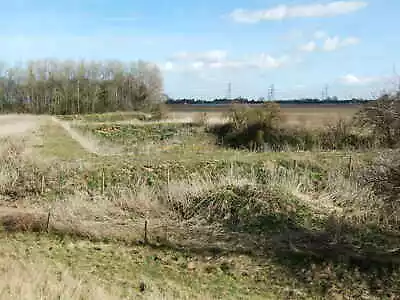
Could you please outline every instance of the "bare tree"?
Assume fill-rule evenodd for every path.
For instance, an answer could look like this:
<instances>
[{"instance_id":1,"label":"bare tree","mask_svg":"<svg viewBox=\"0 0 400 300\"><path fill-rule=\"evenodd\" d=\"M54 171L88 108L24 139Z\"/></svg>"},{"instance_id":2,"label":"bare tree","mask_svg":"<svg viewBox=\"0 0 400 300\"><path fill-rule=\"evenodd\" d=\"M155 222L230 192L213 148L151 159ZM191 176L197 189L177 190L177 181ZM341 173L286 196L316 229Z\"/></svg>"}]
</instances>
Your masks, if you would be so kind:
<instances>
[{"instance_id":1,"label":"bare tree","mask_svg":"<svg viewBox=\"0 0 400 300\"><path fill-rule=\"evenodd\" d=\"M0 112L11 111L23 111L40 114L70 114L91 113L123 110L143 109L161 101L163 93L163 81L160 71L155 65L142 61L126 64L116 61L100 62L40 60L28 62L24 68L0 68Z\"/></svg>"}]
</instances>

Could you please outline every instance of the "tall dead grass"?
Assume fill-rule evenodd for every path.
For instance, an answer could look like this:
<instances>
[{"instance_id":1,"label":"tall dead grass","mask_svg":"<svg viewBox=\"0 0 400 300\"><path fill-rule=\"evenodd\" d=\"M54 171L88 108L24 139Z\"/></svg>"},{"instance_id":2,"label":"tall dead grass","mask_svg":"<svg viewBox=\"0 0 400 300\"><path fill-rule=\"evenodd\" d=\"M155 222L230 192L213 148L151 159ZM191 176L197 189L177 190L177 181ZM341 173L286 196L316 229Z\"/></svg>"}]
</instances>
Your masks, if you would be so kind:
<instances>
[{"instance_id":1,"label":"tall dead grass","mask_svg":"<svg viewBox=\"0 0 400 300\"><path fill-rule=\"evenodd\" d=\"M49 165L43 164L39 166L33 162L31 157L27 157L20 151L14 150L24 146L11 144L2 150L12 155L2 156L3 162L0 167L2 178L0 190L3 194L18 190L21 186L25 188L17 195L25 208L40 208L41 213L51 212L51 221L63 228L70 227L81 232L91 232L95 236L110 234L116 231L131 231L137 224L141 224L144 218L161 220L168 214L172 219L177 217L174 207L179 207L184 209L196 206L190 202L214 191L218 191L228 186L241 187L248 186L258 189L264 187L283 190L292 194L299 196L305 201L314 201L306 194L314 189L314 180L309 174L290 168L286 168L272 164L260 174L232 164L229 169L217 175L204 173L200 171L185 179L172 179L167 182L158 182L154 185L146 184L147 178L138 176L137 181L128 186L121 184L108 187L104 190L96 189L88 190L86 185L79 182L79 169L83 166ZM40 177L45 175L46 181L46 187L55 191L57 195L55 200L47 204L31 202L33 197L31 190L40 195L43 189ZM60 178L59 170L63 173L62 185L58 182ZM329 181L338 182L338 176ZM33 189L25 191L29 184ZM189 214L196 215L196 211Z\"/></svg>"},{"instance_id":2,"label":"tall dead grass","mask_svg":"<svg viewBox=\"0 0 400 300\"><path fill-rule=\"evenodd\" d=\"M105 299L103 300L131 299L140 293L137 291L132 291L125 296L117 286L106 287L101 284L99 280L88 276L82 277L78 277L71 272L67 267L59 264L57 266L46 259L36 257L35 261L28 259L19 259L8 257L2 257L0 260L0 275L2 279L0 281L0 300L16 299L23 300L34 300L38 299L49 300L80 300L85 299L90 300ZM212 299L206 295L201 296L189 295L182 287L178 297L171 295L155 284L139 297L140 299L153 300L192 299ZM152 282L151 278L145 278L144 282Z\"/></svg>"},{"instance_id":3,"label":"tall dead grass","mask_svg":"<svg viewBox=\"0 0 400 300\"><path fill-rule=\"evenodd\" d=\"M296 198L299 205L307 207L315 213L325 217L330 214L338 216L347 216L351 221L360 223L373 222L379 223L385 215L384 211L378 209L376 198L371 195L369 187L358 183L350 178L345 165L329 171L325 174L315 174L310 170L271 163L263 169L253 169L249 171L246 166L231 164L231 167L216 175L199 170L187 178L162 180L147 184L148 176L137 174L135 182L121 183L103 188L97 186L89 188L83 180L84 168L79 165L72 165L37 162L33 157L22 151L23 144L10 142L2 148L0 171L1 176L0 193L4 198L0 209L0 222L7 231L44 231L49 230L59 234L71 234L95 240L114 239L122 241L137 241L143 239L145 220L148 224L149 237L165 236L166 226L171 234L177 233L175 241L180 243L185 242L192 228L201 231L202 226L213 226L218 227L218 223L207 224L206 219L217 221L231 218L233 205L229 200L233 192L246 195L257 195L258 191L280 191L283 203L290 197ZM253 208L266 203L254 202L254 207L247 206L240 202L241 209L251 212ZM46 184L43 192L41 175L46 179ZM47 226L48 214L51 215ZM60 179L60 171L64 177ZM214 206L219 208L213 211Z\"/></svg>"},{"instance_id":4,"label":"tall dead grass","mask_svg":"<svg viewBox=\"0 0 400 300\"><path fill-rule=\"evenodd\" d=\"M0 270L1 277L0 284L0 299L4 300L15 299L27 300L40 299L52 300L61 299L69 300L92 299L103 299L108 300L121 298L116 295L109 292L97 282L94 279L90 280L86 280L74 277L67 269L58 270L54 267L51 267L45 263L36 262L28 260L19 260L8 257L1 257L0 262L1 267Z\"/></svg>"}]
</instances>

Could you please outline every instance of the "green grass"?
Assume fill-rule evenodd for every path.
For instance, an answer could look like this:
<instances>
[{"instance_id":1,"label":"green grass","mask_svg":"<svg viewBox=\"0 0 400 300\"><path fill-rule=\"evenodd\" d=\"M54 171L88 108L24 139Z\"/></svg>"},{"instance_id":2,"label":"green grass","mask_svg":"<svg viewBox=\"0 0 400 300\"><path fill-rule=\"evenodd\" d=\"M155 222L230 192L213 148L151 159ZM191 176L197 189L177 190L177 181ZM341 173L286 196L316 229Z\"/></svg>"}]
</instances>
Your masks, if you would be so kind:
<instances>
[{"instance_id":1,"label":"green grass","mask_svg":"<svg viewBox=\"0 0 400 300\"><path fill-rule=\"evenodd\" d=\"M178 156L185 154L192 156L193 153L200 153L209 152L217 147L212 146L212 138L206 134L202 128L198 126L190 124L157 124L145 124L141 125L123 124L113 125L109 124L97 125L91 125L90 123L84 126L80 125L74 127L85 134L89 134L94 136L100 140L106 143L120 146L126 153L135 153L139 155L151 155L153 158L161 155L171 157Z\"/></svg>"},{"instance_id":2,"label":"green grass","mask_svg":"<svg viewBox=\"0 0 400 300\"><path fill-rule=\"evenodd\" d=\"M44 157L49 158L49 157L64 160L88 159L94 156L89 153L76 141L72 139L69 135L63 128L49 121L40 128L40 134L42 142L40 146L36 148L38 154Z\"/></svg>"},{"instance_id":3,"label":"green grass","mask_svg":"<svg viewBox=\"0 0 400 300\"><path fill-rule=\"evenodd\" d=\"M88 128L82 128L86 131L90 131L98 136L111 141L129 145L139 143L137 142L150 141L159 142L183 135L189 135L193 133L193 126L182 124L152 124L148 125L114 125L94 126L88 125Z\"/></svg>"},{"instance_id":4,"label":"green grass","mask_svg":"<svg viewBox=\"0 0 400 300\"><path fill-rule=\"evenodd\" d=\"M232 255L224 257L209 256L205 257L192 254L186 251L181 252L165 249L154 249L142 246L123 246L112 243L103 243L77 240L66 237L60 240L57 236L37 236L30 234L19 234L11 236L0 236L6 243L0 251L1 255L8 256L12 253L20 259L34 258L38 259L45 258L71 270L75 274L84 274L86 278L94 277L104 283L106 287L118 288L125 296L144 297L139 291L139 285L143 280L147 287L144 295L154 292L169 295L183 299L209 297L213 299L273 299L277 296L284 293L274 278L268 278L268 273L259 266L259 270L254 272L253 268L257 261L250 258ZM188 267L191 262L194 267ZM238 265L232 264L234 260ZM275 272L279 272L278 267Z\"/></svg>"}]
</instances>

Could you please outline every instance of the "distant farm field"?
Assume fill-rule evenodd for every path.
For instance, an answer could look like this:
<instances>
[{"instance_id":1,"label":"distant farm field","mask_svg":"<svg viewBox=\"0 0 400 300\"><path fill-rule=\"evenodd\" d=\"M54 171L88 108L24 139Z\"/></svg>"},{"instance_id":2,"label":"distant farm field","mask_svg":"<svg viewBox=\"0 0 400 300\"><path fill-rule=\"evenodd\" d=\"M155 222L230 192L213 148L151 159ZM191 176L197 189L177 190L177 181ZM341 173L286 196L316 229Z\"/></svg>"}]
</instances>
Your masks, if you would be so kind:
<instances>
[{"instance_id":1,"label":"distant farm field","mask_svg":"<svg viewBox=\"0 0 400 300\"><path fill-rule=\"evenodd\" d=\"M359 104L345 104L341 105L327 104L286 104L281 106L281 110L285 116L287 124L295 126L299 125L307 127L319 127L336 121L341 118L346 119L350 118L359 110L360 106ZM205 113L210 121L215 122L213 123L224 120L224 114L229 111L230 105L195 105L171 104L168 107L170 111L169 116L172 119L180 120L184 119L191 120L197 118L199 114ZM260 106L256 104L250 106Z\"/></svg>"}]
</instances>

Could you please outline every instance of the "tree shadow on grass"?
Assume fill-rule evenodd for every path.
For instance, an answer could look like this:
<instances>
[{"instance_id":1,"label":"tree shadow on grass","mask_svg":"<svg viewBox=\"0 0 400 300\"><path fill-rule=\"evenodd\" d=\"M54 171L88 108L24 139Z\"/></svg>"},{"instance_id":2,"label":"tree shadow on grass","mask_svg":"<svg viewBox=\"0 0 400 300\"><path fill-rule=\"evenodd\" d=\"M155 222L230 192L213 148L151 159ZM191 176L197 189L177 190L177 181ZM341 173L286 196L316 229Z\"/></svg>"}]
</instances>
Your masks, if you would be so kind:
<instances>
[{"instance_id":1,"label":"tree shadow on grass","mask_svg":"<svg viewBox=\"0 0 400 300\"><path fill-rule=\"evenodd\" d=\"M311 229L299 223L295 212L291 215L273 213L245 219L239 225L221 221L219 225L201 226L193 224L181 224L179 228L169 227L171 233L167 239L160 238L163 233L149 227L149 241L119 240L110 238L91 237L89 233L80 235L69 228L53 228L52 233L62 238L63 235L72 236L78 239L89 239L93 241L123 242L129 245L142 245L158 250L174 251L197 257L217 257L244 255L249 257L268 272L271 265L282 271L279 276L292 278L312 295L321 295L328 298L337 295L352 299L359 299L366 295L383 299L395 299L400 296L400 233L381 230L364 225L356 225L333 219L325 228ZM14 216L3 216L1 219L3 227L7 232L22 231L43 231L46 220L44 215L37 221L27 215ZM32 223L36 226L27 226Z\"/></svg>"},{"instance_id":2,"label":"tree shadow on grass","mask_svg":"<svg viewBox=\"0 0 400 300\"><path fill-rule=\"evenodd\" d=\"M271 243L270 254L274 263L281 266L300 282L316 293L332 297L336 294L345 295L351 298L359 298L366 295L382 298L400 297L400 232L390 232L366 225L354 225L341 220L330 219L323 229L311 229L301 226L296 226L295 222L285 223L285 230L279 234L273 234L269 242Z\"/></svg>"},{"instance_id":3,"label":"tree shadow on grass","mask_svg":"<svg viewBox=\"0 0 400 300\"><path fill-rule=\"evenodd\" d=\"M274 262L285 267L295 278L322 294L329 294L334 290L338 291L342 290L346 295L351 295L351 298L360 298L364 295L374 296L382 298L400 297L400 248L396 248L400 245L400 235L394 236L390 233L380 232L372 232L367 228L361 226L355 227L347 226L340 237L328 231L315 231L302 228L279 237L281 242L276 244L273 258ZM385 243L373 243L374 238L381 240L385 240Z\"/></svg>"},{"instance_id":4,"label":"tree shadow on grass","mask_svg":"<svg viewBox=\"0 0 400 300\"><path fill-rule=\"evenodd\" d=\"M196 238L194 242L188 239L183 243L176 243L152 244L153 247L167 248L203 256L248 255L266 266L271 263L283 270L283 274L287 274L313 295L322 295L329 298L340 295L344 298L356 299L367 296L382 299L397 299L400 295L400 233L386 231L364 225L355 225L339 220L331 219L326 228L312 229L299 225L297 221L289 216L273 214L262 217L254 218L253 222L236 228L231 224L223 226L221 232L207 234L199 228L197 232L192 232Z\"/></svg>"}]
</instances>

